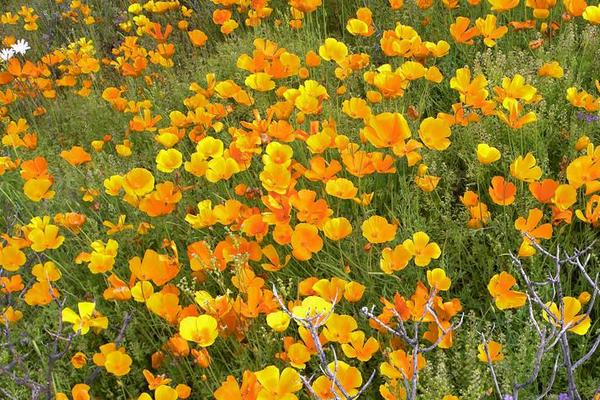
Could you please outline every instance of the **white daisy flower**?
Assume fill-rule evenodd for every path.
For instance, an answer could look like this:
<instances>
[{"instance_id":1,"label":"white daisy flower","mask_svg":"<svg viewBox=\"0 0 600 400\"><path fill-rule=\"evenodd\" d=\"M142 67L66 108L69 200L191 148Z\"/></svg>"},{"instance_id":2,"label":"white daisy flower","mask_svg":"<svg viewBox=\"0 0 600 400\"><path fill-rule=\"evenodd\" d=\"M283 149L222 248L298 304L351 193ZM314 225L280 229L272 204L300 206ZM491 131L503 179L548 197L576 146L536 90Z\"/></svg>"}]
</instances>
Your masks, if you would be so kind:
<instances>
[{"instance_id":1,"label":"white daisy flower","mask_svg":"<svg viewBox=\"0 0 600 400\"><path fill-rule=\"evenodd\" d=\"M26 40L22 39L21 39L11 46L12 50L17 54L24 55L31 48Z\"/></svg>"},{"instance_id":2,"label":"white daisy flower","mask_svg":"<svg viewBox=\"0 0 600 400\"><path fill-rule=\"evenodd\" d=\"M0 61L6 62L7 61L11 59L15 54L14 50L11 48L5 48L0 50Z\"/></svg>"}]
</instances>

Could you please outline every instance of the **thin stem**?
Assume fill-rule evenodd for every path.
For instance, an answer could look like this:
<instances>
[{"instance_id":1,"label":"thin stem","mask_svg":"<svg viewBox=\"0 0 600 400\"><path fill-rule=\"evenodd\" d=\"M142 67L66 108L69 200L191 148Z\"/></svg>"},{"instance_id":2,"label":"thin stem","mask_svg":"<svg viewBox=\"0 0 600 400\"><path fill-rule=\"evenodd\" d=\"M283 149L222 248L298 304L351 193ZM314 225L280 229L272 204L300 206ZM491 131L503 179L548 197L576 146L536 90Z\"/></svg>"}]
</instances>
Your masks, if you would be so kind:
<instances>
[{"instance_id":1,"label":"thin stem","mask_svg":"<svg viewBox=\"0 0 600 400\"><path fill-rule=\"evenodd\" d=\"M482 332L481 335L485 354L486 356L488 365L496 391L496 392L501 400L503 397L498 381L494 366L493 365L489 351L488 344L488 343L485 336Z\"/></svg>"}]
</instances>

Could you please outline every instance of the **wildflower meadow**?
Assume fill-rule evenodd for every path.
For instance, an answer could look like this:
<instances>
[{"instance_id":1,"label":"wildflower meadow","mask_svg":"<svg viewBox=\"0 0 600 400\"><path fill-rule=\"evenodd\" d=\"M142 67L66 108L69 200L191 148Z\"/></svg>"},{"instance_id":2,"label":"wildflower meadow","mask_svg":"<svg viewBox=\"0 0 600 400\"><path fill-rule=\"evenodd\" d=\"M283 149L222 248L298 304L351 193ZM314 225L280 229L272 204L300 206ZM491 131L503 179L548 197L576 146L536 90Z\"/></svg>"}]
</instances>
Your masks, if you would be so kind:
<instances>
[{"instance_id":1,"label":"wildflower meadow","mask_svg":"<svg viewBox=\"0 0 600 400\"><path fill-rule=\"evenodd\" d=\"M0 0L0 399L275 400L484 400L600 400L600 5L577 0Z\"/></svg>"}]
</instances>

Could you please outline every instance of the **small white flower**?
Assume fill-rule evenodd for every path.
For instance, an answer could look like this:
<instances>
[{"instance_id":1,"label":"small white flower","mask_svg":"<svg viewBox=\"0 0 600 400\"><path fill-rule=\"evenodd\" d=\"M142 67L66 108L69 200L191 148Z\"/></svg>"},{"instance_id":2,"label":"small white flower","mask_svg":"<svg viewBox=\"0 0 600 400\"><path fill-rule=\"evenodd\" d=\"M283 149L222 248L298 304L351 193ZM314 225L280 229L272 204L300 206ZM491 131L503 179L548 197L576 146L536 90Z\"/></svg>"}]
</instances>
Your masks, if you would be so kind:
<instances>
[{"instance_id":1,"label":"small white flower","mask_svg":"<svg viewBox=\"0 0 600 400\"><path fill-rule=\"evenodd\" d=\"M31 48L26 40L22 39L21 39L11 46L12 50L17 54L23 55Z\"/></svg>"},{"instance_id":2,"label":"small white flower","mask_svg":"<svg viewBox=\"0 0 600 400\"><path fill-rule=\"evenodd\" d=\"M5 48L0 50L0 61L6 62L7 61L11 59L15 54L14 50L11 48Z\"/></svg>"}]
</instances>

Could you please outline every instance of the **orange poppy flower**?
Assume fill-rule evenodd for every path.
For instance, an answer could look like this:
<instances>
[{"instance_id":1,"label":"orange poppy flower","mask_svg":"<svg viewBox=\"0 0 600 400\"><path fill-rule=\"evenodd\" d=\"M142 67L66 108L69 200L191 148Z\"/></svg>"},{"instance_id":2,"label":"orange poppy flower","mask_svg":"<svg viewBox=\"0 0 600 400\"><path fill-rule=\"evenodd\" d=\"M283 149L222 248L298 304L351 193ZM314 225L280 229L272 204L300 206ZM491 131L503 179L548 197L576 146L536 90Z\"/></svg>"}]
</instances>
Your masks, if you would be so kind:
<instances>
[{"instance_id":1,"label":"orange poppy flower","mask_svg":"<svg viewBox=\"0 0 600 400\"><path fill-rule=\"evenodd\" d=\"M562 184L557 187L554 194L552 198L552 203L561 211L566 211L574 205L577 200L577 193L576 189L572 186L568 184Z\"/></svg>"},{"instance_id":2,"label":"orange poppy flower","mask_svg":"<svg viewBox=\"0 0 600 400\"><path fill-rule=\"evenodd\" d=\"M255 372L256 378L262 387L258 392L258 398L265 398L297 400L297 397L294 393L299 391L302 387L302 382L297 371L292 368L285 368L280 372L278 368L271 365L259 371Z\"/></svg>"},{"instance_id":3,"label":"orange poppy flower","mask_svg":"<svg viewBox=\"0 0 600 400\"><path fill-rule=\"evenodd\" d=\"M240 400L253 399L257 398L261 386L253 372L249 371L244 371L243 378L241 386L235 379L233 376L228 376L226 380L214 393L215 399L218 400Z\"/></svg>"},{"instance_id":4,"label":"orange poppy flower","mask_svg":"<svg viewBox=\"0 0 600 400\"><path fill-rule=\"evenodd\" d=\"M592 226L596 227L600 225L600 195L594 195L589 198L585 209L585 213L580 210L576 210L575 213L578 219L586 223L592 224Z\"/></svg>"},{"instance_id":5,"label":"orange poppy flower","mask_svg":"<svg viewBox=\"0 0 600 400\"><path fill-rule=\"evenodd\" d=\"M326 186L326 192L330 195L342 199L351 199L355 197L358 191L358 189L354 186L353 182L347 179L343 178L335 178L327 181Z\"/></svg>"},{"instance_id":6,"label":"orange poppy flower","mask_svg":"<svg viewBox=\"0 0 600 400\"><path fill-rule=\"evenodd\" d=\"M151 249L147 249L142 259L138 256L134 257L129 260L129 269L134 277L143 281L148 281L150 280L160 287L175 277L179 272L179 264L166 255L160 254Z\"/></svg>"},{"instance_id":7,"label":"orange poppy flower","mask_svg":"<svg viewBox=\"0 0 600 400\"><path fill-rule=\"evenodd\" d=\"M369 117L367 121L367 124L361 132L369 142L378 148L392 147L406 139L410 138L411 132L406 119L399 113L384 112L380 114Z\"/></svg>"},{"instance_id":8,"label":"orange poppy flower","mask_svg":"<svg viewBox=\"0 0 600 400\"><path fill-rule=\"evenodd\" d=\"M478 359L483 362L487 363L492 362L502 361L504 359L504 355L502 353L502 345L494 340L487 342L487 352L486 347L483 343L478 345Z\"/></svg>"},{"instance_id":9,"label":"orange poppy flower","mask_svg":"<svg viewBox=\"0 0 600 400\"><path fill-rule=\"evenodd\" d=\"M510 168L510 172L513 177L522 181L527 182L532 182L536 181L541 177L542 173L541 168L536 165L536 160L532 153L528 153L524 156L520 156L511 163Z\"/></svg>"},{"instance_id":10,"label":"orange poppy flower","mask_svg":"<svg viewBox=\"0 0 600 400\"><path fill-rule=\"evenodd\" d=\"M70 164L74 166L80 165L91 161L91 155L87 152L80 146L74 146L69 150L61 151L60 156L64 159Z\"/></svg>"},{"instance_id":11,"label":"orange poppy flower","mask_svg":"<svg viewBox=\"0 0 600 400\"><path fill-rule=\"evenodd\" d=\"M447 121L444 119L428 117L421 122L419 130L419 135L424 144L429 148L440 151L447 149L450 146L450 142L449 138L451 134L451 129Z\"/></svg>"},{"instance_id":12,"label":"orange poppy flower","mask_svg":"<svg viewBox=\"0 0 600 400\"><path fill-rule=\"evenodd\" d=\"M44 217L43 219L36 217L32 219L31 229L27 235L28 240L31 241L31 249L37 252L41 252L47 249L57 249L62 245L65 239L64 236L59 235L59 228L55 225L49 224L49 217Z\"/></svg>"},{"instance_id":13,"label":"orange poppy flower","mask_svg":"<svg viewBox=\"0 0 600 400\"><path fill-rule=\"evenodd\" d=\"M213 344L218 335L218 327L217 320L213 317L209 315L203 315L195 317L194 316L185 318L180 322L179 331L182 337L187 340L192 341L203 347L207 347Z\"/></svg>"},{"instance_id":14,"label":"orange poppy flower","mask_svg":"<svg viewBox=\"0 0 600 400\"><path fill-rule=\"evenodd\" d=\"M26 256L17 246L11 245L4 247L0 244L0 265L4 269L11 272L17 271L21 266L25 264L26 260Z\"/></svg>"},{"instance_id":15,"label":"orange poppy flower","mask_svg":"<svg viewBox=\"0 0 600 400\"><path fill-rule=\"evenodd\" d=\"M23 281L21 276L17 274L18 275L13 275L9 277L4 276L0 278L0 292L6 294L21 291L24 287Z\"/></svg>"},{"instance_id":16,"label":"orange poppy flower","mask_svg":"<svg viewBox=\"0 0 600 400\"><path fill-rule=\"evenodd\" d=\"M485 19L479 18L476 20L475 25L480 33L483 37L484 44L488 47L494 47L497 40L505 36L508 32L508 26L502 26L498 27L496 23L497 19L495 15L488 14Z\"/></svg>"},{"instance_id":17,"label":"orange poppy flower","mask_svg":"<svg viewBox=\"0 0 600 400\"><path fill-rule=\"evenodd\" d=\"M499 205L506 206L514 203L516 196L517 191L516 187L513 183L505 181L504 177L500 176L496 176L492 178L491 185L489 189L489 194L491 198L494 203Z\"/></svg>"},{"instance_id":18,"label":"orange poppy flower","mask_svg":"<svg viewBox=\"0 0 600 400\"><path fill-rule=\"evenodd\" d=\"M340 42L333 38L326 38L324 44L319 47L319 54L321 58L327 61L334 61L339 64L345 59L348 54L348 49L346 45L342 42Z\"/></svg>"},{"instance_id":19,"label":"orange poppy flower","mask_svg":"<svg viewBox=\"0 0 600 400\"><path fill-rule=\"evenodd\" d=\"M108 372L116 376L122 376L126 375L130 372L130 368L133 360L130 356L123 352L116 350L111 352L106 355L106 360L104 366Z\"/></svg>"},{"instance_id":20,"label":"orange poppy flower","mask_svg":"<svg viewBox=\"0 0 600 400\"><path fill-rule=\"evenodd\" d=\"M541 203L546 204L551 203L554 196L555 192L559 185L557 181L550 179L545 179L538 182L531 182L529 185L529 189L533 196Z\"/></svg>"},{"instance_id":21,"label":"orange poppy flower","mask_svg":"<svg viewBox=\"0 0 600 400\"><path fill-rule=\"evenodd\" d=\"M346 29L353 35L369 37L374 33L374 28L372 24L372 13L370 9L366 7L362 7L357 10L357 18L352 18L347 22Z\"/></svg>"},{"instance_id":22,"label":"orange poppy flower","mask_svg":"<svg viewBox=\"0 0 600 400\"><path fill-rule=\"evenodd\" d=\"M52 179L44 178L33 178L26 181L23 187L23 192L31 201L38 202L42 200L46 200L54 198L55 194L55 191L49 190L53 183Z\"/></svg>"},{"instance_id":23,"label":"orange poppy flower","mask_svg":"<svg viewBox=\"0 0 600 400\"><path fill-rule=\"evenodd\" d=\"M335 159L328 162L321 156L314 156L310 161L310 169L307 169L304 173L304 177L312 181L321 181L326 182L331 179L335 177L336 174L342 170L341 164Z\"/></svg>"},{"instance_id":24,"label":"orange poppy flower","mask_svg":"<svg viewBox=\"0 0 600 400\"><path fill-rule=\"evenodd\" d=\"M380 370L381 374L391 379L404 379L411 380L415 371L414 370L414 363L412 362L413 358L412 354L408 354L403 350L397 350L392 352L388 356L388 360L380 365ZM419 353L417 356L417 363L416 367L418 371L426 367L426 359Z\"/></svg>"},{"instance_id":25,"label":"orange poppy flower","mask_svg":"<svg viewBox=\"0 0 600 400\"><path fill-rule=\"evenodd\" d=\"M205 44L208 39L207 35L202 31L197 29L190 31L187 33L190 40L190 41L194 47L201 47L205 45Z\"/></svg>"},{"instance_id":26,"label":"orange poppy flower","mask_svg":"<svg viewBox=\"0 0 600 400\"><path fill-rule=\"evenodd\" d=\"M299 221L310 223L321 227L329 218L333 213L324 199L316 199L316 192L309 190L303 189L291 196L289 200L291 205L298 211L296 215Z\"/></svg>"},{"instance_id":27,"label":"orange poppy flower","mask_svg":"<svg viewBox=\"0 0 600 400\"><path fill-rule=\"evenodd\" d=\"M391 224L383 217L375 215L370 217L364 221L361 226L362 234L369 242L374 244L379 243L384 243L393 240L396 234L397 227L395 224Z\"/></svg>"},{"instance_id":28,"label":"orange poppy flower","mask_svg":"<svg viewBox=\"0 0 600 400\"><path fill-rule=\"evenodd\" d=\"M157 169L162 172L169 173L174 171L179 168L182 164L182 153L175 149L172 148L160 150L156 157Z\"/></svg>"},{"instance_id":29,"label":"orange poppy flower","mask_svg":"<svg viewBox=\"0 0 600 400\"><path fill-rule=\"evenodd\" d=\"M415 264L422 267L429 265L432 259L438 259L442 252L436 242L430 242L429 236L423 232L418 232L413 235L412 239L408 239L403 242L402 246L406 248L411 256L414 257Z\"/></svg>"},{"instance_id":30,"label":"orange poppy flower","mask_svg":"<svg viewBox=\"0 0 600 400\"><path fill-rule=\"evenodd\" d=\"M337 361L326 365L331 374L335 374L337 381L343 388L343 392L342 392L338 386L332 383L330 379L323 375L319 376L311 385L313 390L320 399L333 399L342 397L344 392L345 393L350 396L356 396L363 382L361 372L355 367L353 367L342 361Z\"/></svg>"},{"instance_id":31,"label":"orange poppy flower","mask_svg":"<svg viewBox=\"0 0 600 400\"><path fill-rule=\"evenodd\" d=\"M560 78L564 76L564 70L557 61L552 61L554 62L546 63L538 69L538 75L542 77Z\"/></svg>"},{"instance_id":32,"label":"orange poppy flower","mask_svg":"<svg viewBox=\"0 0 600 400\"><path fill-rule=\"evenodd\" d=\"M539 239L550 239L552 236L552 225L548 223L539 225L539 223L543 217L543 213L539 208L530 209L527 219L520 217L515 221L515 228L521 232L529 234L534 240L539 241ZM525 237L519 249L519 256L524 257L533 255L536 251L534 247L531 244L529 238Z\"/></svg>"},{"instance_id":33,"label":"orange poppy flower","mask_svg":"<svg viewBox=\"0 0 600 400\"><path fill-rule=\"evenodd\" d=\"M454 40L459 43L470 45L474 44L473 38L479 35L480 33L477 27L473 27L469 28L471 21L470 19L465 17L460 16L457 17L455 22L450 25L450 33Z\"/></svg>"},{"instance_id":34,"label":"orange poppy flower","mask_svg":"<svg viewBox=\"0 0 600 400\"><path fill-rule=\"evenodd\" d=\"M154 177L151 172L146 169L142 168L134 168L124 175L122 181L122 187L128 194L136 196L142 196L152 191L154 187Z\"/></svg>"},{"instance_id":35,"label":"orange poppy flower","mask_svg":"<svg viewBox=\"0 0 600 400\"><path fill-rule=\"evenodd\" d=\"M450 278L447 277L445 271L440 268L435 268L435 269L427 271L427 280L430 287L438 291L446 291L450 288L451 282Z\"/></svg>"},{"instance_id":36,"label":"orange poppy flower","mask_svg":"<svg viewBox=\"0 0 600 400\"><path fill-rule=\"evenodd\" d=\"M70 361L74 368L78 369L82 368L86 365L87 361L87 357L84 353L80 352L78 352L74 354L70 360Z\"/></svg>"},{"instance_id":37,"label":"orange poppy flower","mask_svg":"<svg viewBox=\"0 0 600 400\"><path fill-rule=\"evenodd\" d=\"M395 271L399 271L403 269L407 266L409 262L412 258L412 256L409 250L401 244L398 244L393 250L389 247L384 249L382 252L382 257L380 261L380 267L382 271L388 274L392 274Z\"/></svg>"},{"instance_id":38,"label":"orange poppy flower","mask_svg":"<svg viewBox=\"0 0 600 400\"><path fill-rule=\"evenodd\" d=\"M332 240L337 241L341 240L351 234L352 230L352 227L349 221L344 217L330 218L323 226L323 231L328 239Z\"/></svg>"},{"instance_id":39,"label":"orange poppy flower","mask_svg":"<svg viewBox=\"0 0 600 400\"><path fill-rule=\"evenodd\" d=\"M264 168L259 177L265 189L280 194L285 194L292 181L291 173L286 166L280 164L270 163L264 166Z\"/></svg>"},{"instance_id":40,"label":"orange poppy flower","mask_svg":"<svg viewBox=\"0 0 600 400\"><path fill-rule=\"evenodd\" d=\"M313 254L321 250L323 246L323 242L318 233L317 227L311 224L305 223L301 223L296 225L291 237L292 253L295 258L302 261L310 260Z\"/></svg>"},{"instance_id":41,"label":"orange poppy flower","mask_svg":"<svg viewBox=\"0 0 600 400\"><path fill-rule=\"evenodd\" d=\"M132 296L131 291L127 284L117 276L115 274L111 274L107 279L110 285L103 293L103 298L107 300L125 301L130 300Z\"/></svg>"},{"instance_id":42,"label":"orange poppy flower","mask_svg":"<svg viewBox=\"0 0 600 400\"><path fill-rule=\"evenodd\" d=\"M559 329L569 327L568 331L580 335L585 335L591 326L591 319L589 315L583 314L579 314L582 308L580 301L576 298L567 296L562 299L563 306L560 311L556 303L553 302L545 304L554 317L552 320L543 310L543 318L547 321L549 321Z\"/></svg>"},{"instance_id":43,"label":"orange poppy flower","mask_svg":"<svg viewBox=\"0 0 600 400\"><path fill-rule=\"evenodd\" d=\"M488 286L488 290L495 300L496 307L503 310L522 307L525 304L527 297L525 293L513 290L511 288L516 285L517 281L512 275L504 271L502 273L494 275L490 280Z\"/></svg>"},{"instance_id":44,"label":"orange poppy flower","mask_svg":"<svg viewBox=\"0 0 600 400\"><path fill-rule=\"evenodd\" d=\"M477 145L477 157L480 163L485 164L490 164L500 159L501 155L500 151L496 148L483 143Z\"/></svg>"},{"instance_id":45,"label":"orange poppy flower","mask_svg":"<svg viewBox=\"0 0 600 400\"><path fill-rule=\"evenodd\" d=\"M373 337L369 337L365 342L365 333L362 331L356 331L349 334L349 342L341 345L342 349L345 355L349 358L355 358L362 362L368 362L379 349L379 342Z\"/></svg>"}]
</instances>

